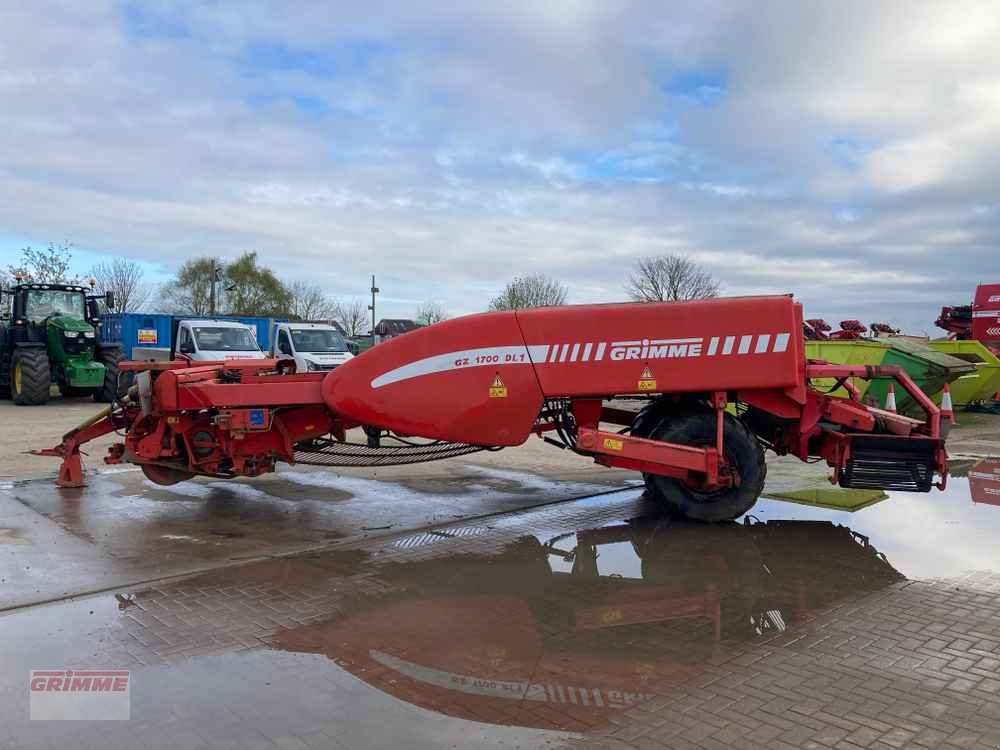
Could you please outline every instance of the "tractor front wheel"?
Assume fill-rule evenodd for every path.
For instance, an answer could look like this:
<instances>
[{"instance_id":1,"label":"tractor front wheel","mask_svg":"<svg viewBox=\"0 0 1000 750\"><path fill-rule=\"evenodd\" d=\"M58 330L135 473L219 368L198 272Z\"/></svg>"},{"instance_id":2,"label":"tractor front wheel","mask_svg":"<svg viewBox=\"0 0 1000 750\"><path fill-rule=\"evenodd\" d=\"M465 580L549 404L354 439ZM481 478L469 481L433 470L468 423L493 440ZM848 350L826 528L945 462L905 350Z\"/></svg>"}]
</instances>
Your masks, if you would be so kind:
<instances>
[{"instance_id":1,"label":"tractor front wheel","mask_svg":"<svg viewBox=\"0 0 1000 750\"><path fill-rule=\"evenodd\" d=\"M122 400L128 389L126 378L120 377L119 364L123 357L120 349L104 349L97 352L96 360L105 367L103 386L94 391L94 401L106 403Z\"/></svg>"},{"instance_id":2,"label":"tractor front wheel","mask_svg":"<svg viewBox=\"0 0 1000 750\"><path fill-rule=\"evenodd\" d=\"M41 405L47 402L50 394L51 376L50 367L47 352L41 348L20 348L15 350L11 364L11 395L16 405Z\"/></svg>"},{"instance_id":3,"label":"tractor front wheel","mask_svg":"<svg viewBox=\"0 0 1000 750\"><path fill-rule=\"evenodd\" d=\"M715 522L735 519L747 512L756 502L763 489L766 471L763 451L755 437L741 421L729 414L724 414L724 454L734 473L734 484L717 490L705 490L681 479L650 474L643 474L648 494L673 516L701 522ZM674 418L666 418L650 432L650 439L695 447L710 447L716 444L716 417L714 413L702 412Z\"/></svg>"}]
</instances>

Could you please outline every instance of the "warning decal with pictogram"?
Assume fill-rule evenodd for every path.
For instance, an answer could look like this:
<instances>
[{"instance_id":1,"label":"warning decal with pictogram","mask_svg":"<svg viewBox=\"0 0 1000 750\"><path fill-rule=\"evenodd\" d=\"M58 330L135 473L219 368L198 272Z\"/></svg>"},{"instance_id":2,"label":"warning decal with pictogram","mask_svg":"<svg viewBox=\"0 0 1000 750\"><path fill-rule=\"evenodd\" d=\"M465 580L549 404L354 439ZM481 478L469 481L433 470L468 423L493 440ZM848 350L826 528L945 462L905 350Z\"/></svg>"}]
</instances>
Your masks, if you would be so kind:
<instances>
[{"instance_id":1,"label":"warning decal with pictogram","mask_svg":"<svg viewBox=\"0 0 1000 750\"><path fill-rule=\"evenodd\" d=\"M641 373L638 382L638 391L654 391L658 387L654 376L649 366L645 365Z\"/></svg>"},{"instance_id":2,"label":"warning decal with pictogram","mask_svg":"<svg viewBox=\"0 0 1000 750\"><path fill-rule=\"evenodd\" d=\"M508 391L498 373L494 379L489 389L489 398L506 398L508 395Z\"/></svg>"}]
</instances>

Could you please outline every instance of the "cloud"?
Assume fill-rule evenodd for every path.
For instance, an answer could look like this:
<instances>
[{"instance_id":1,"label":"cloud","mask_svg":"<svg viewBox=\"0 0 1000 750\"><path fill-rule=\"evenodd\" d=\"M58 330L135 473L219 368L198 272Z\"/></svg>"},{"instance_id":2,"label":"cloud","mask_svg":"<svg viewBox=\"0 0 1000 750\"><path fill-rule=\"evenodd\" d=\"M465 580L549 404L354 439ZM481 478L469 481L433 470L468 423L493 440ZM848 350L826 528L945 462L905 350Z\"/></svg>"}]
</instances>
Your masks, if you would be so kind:
<instances>
[{"instance_id":1,"label":"cloud","mask_svg":"<svg viewBox=\"0 0 1000 750\"><path fill-rule=\"evenodd\" d=\"M998 19L990 3L675 3L630 2L476 3L447 10L434 3L202 3L165 1L7 4L0 11L0 98L15 105L0 109L0 237L67 238L96 253L126 253L173 268L189 255L210 252L228 257L252 248L289 278L310 279L341 295L361 295L374 271L386 296L385 314L406 315L424 298L438 298L454 312L472 312L514 274L539 271L561 277L575 302L619 300L628 265L642 255L678 249L696 256L734 293L796 292L812 316L888 318L908 327L929 329L940 305L967 301L976 283L1000 276L998 195L1000 110Z\"/></svg>"}]
</instances>

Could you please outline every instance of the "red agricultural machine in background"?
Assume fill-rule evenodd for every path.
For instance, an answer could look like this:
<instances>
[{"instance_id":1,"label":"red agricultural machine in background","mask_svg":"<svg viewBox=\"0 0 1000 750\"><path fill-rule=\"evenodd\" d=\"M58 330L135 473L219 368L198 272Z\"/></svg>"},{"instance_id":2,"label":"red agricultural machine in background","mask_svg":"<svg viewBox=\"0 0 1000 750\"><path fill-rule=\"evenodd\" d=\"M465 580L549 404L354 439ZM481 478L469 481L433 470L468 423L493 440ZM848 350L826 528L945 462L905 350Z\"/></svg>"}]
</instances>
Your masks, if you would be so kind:
<instances>
[{"instance_id":1,"label":"red agricultural machine in background","mask_svg":"<svg viewBox=\"0 0 1000 750\"><path fill-rule=\"evenodd\" d=\"M977 340L996 351L1000 351L1000 284L981 284L977 288L972 306L943 307L935 325L949 332L951 337L961 340Z\"/></svg>"},{"instance_id":2,"label":"red agricultural machine in background","mask_svg":"<svg viewBox=\"0 0 1000 750\"><path fill-rule=\"evenodd\" d=\"M670 303L567 306L472 315L426 327L379 345L330 372L279 374L274 360L231 360L215 362L124 363L122 369L137 373L129 396L66 435L59 446L38 453L61 457L60 486L83 484L80 447L93 438L119 430L125 438L110 449L106 463L137 463L152 482L168 485L198 475L214 477L254 476L275 470L277 462L345 466L410 463L523 444L532 434L603 464L643 472L649 493L675 515L708 522L738 517L756 503L765 479L764 450L827 461L840 486L920 491L945 486L947 465L939 410L900 368L809 363L804 355L802 308L789 295ZM924 409L923 421L861 404L850 378L890 377ZM832 378L851 395L842 399L810 387L818 378ZM614 405L621 396L647 401L638 413ZM348 430L364 427L365 443L348 441Z\"/></svg>"},{"instance_id":3,"label":"red agricultural machine in background","mask_svg":"<svg viewBox=\"0 0 1000 750\"><path fill-rule=\"evenodd\" d=\"M900 330L894 328L887 323L873 322L867 327L857 320L845 320L840 322L840 329L831 333L832 327L822 319L808 319L803 326L803 334L806 340L857 340L865 338L870 330L871 336L900 334Z\"/></svg>"}]
</instances>

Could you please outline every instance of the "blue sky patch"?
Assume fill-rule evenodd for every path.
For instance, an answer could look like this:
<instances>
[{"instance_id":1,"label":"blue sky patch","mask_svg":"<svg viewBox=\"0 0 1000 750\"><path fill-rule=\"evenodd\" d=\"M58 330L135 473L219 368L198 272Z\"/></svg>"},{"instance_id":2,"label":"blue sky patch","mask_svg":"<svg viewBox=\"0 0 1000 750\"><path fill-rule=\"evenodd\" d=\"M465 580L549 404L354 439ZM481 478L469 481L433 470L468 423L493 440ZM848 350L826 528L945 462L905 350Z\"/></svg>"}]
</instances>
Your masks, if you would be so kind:
<instances>
[{"instance_id":1,"label":"blue sky patch","mask_svg":"<svg viewBox=\"0 0 1000 750\"><path fill-rule=\"evenodd\" d=\"M727 83L724 76L706 71L693 70L674 74L665 85L664 90L672 96L681 98L698 104L704 107L713 107L718 105L727 94Z\"/></svg>"}]
</instances>

